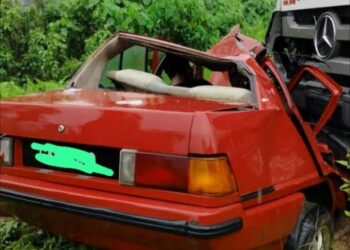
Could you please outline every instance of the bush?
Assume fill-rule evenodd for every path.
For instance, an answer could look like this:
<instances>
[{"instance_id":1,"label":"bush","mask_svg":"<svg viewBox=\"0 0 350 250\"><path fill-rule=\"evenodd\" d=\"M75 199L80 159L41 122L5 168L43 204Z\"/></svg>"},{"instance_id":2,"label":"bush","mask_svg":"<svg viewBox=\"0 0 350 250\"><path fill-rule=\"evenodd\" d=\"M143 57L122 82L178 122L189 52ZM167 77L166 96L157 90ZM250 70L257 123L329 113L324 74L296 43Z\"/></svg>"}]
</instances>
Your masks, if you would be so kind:
<instances>
[{"instance_id":1,"label":"bush","mask_svg":"<svg viewBox=\"0 0 350 250\"><path fill-rule=\"evenodd\" d=\"M125 31L161 37L188 46L204 50L208 48L231 29L233 25L240 23L243 33L259 39L263 39L271 11L275 4L275 0L264 0L260 1L246 0L190 0L186 1L168 0L68 0L57 1L51 0L36 0L30 5L26 7L20 6L16 0L1 0L0 8L0 81L14 81L24 85L27 78L45 80L61 80L70 76L80 65L93 50L116 31Z\"/></svg>"}]
</instances>

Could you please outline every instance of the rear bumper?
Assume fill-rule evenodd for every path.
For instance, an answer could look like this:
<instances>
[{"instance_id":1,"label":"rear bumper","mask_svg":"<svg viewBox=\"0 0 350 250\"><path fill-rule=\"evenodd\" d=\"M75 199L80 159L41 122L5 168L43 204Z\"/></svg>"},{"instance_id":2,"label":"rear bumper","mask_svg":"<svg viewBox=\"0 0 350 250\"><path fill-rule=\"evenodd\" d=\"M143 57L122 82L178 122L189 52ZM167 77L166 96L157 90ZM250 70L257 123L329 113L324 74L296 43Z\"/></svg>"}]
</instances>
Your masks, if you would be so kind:
<instances>
[{"instance_id":1,"label":"rear bumper","mask_svg":"<svg viewBox=\"0 0 350 250\"><path fill-rule=\"evenodd\" d=\"M215 237L236 231L241 229L243 225L241 218L235 218L229 221L218 224L208 226L192 224L186 221L177 221L165 220L141 216L104 209L78 205L60 201L52 200L42 197L33 196L0 188L0 198L37 205L44 206L48 208L58 209L66 212L75 213L99 219L107 220L113 222L130 224L130 225L179 234L197 238L210 238Z\"/></svg>"},{"instance_id":2,"label":"rear bumper","mask_svg":"<svg viewBox=\"0 0 350 250\"><path fill-rule=\"evenodd\" d=\"M156 197L152 199L97 191L71 186L0 174L0 212L13 215L27 222L70 239L106 249L125 249L148 250L152 249L167 250L181 249L186 250L227 249L227 245L234 249L283 249L283 240L292 232L298 218L304 198L302 194L295 193L276 200L247 209L243 209L242 204L236 203L230 205L215 207L204 207L157 200Z\"/></svg>"}]
</instances>

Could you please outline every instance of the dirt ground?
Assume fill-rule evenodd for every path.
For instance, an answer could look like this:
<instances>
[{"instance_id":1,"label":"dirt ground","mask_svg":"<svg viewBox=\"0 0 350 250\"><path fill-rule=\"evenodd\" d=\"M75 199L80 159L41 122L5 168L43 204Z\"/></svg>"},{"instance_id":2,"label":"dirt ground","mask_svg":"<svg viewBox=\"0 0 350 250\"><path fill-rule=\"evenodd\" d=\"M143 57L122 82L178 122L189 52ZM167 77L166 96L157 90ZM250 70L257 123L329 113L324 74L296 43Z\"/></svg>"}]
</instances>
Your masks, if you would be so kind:
<instances>
[{"instance_id":1,"label":"dirt ground","mask_svg":"<svg viewBox=\"0 0 350 250\"><path fill-rule=\"evenodd\" d=\"M350 250L350 219L344 216L337 220L337 221L335 225L335 230L336 228L334 239L335 241L333 246L333 250Z\"/></svg>"}]
</instances>

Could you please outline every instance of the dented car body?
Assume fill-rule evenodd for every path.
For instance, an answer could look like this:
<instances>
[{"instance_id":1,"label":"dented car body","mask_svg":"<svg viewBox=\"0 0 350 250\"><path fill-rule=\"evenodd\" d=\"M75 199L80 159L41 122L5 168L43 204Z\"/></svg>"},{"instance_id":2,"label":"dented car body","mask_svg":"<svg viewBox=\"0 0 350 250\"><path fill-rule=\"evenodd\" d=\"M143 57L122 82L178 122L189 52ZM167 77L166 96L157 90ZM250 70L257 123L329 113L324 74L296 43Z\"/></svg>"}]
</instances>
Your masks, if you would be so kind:
<instances>
[{"instance_id":1,"label":"dented car body","mask_svg":"<svg viewBox=\"0 0 350 250\"><path fill-rule=\"evenodd\" d=\"M325 74L310 66L300 71L290 86L297 86L301 74L309 73L327 86L332 96L323 116L314 124L305 123L293 102L291 94L279 75L277 69L261 44L239 34L235 27L232 32L206 53L161 40L125 33L118 33L97 50L72 78L68 89L1 100L0 129L2 136L2 162L0 166L0 198L2 212L16 216L28 222L71 239L104 248L121 249L283 249L299 218L305 199L316 197L319 190L329 190L324 202L332 212L345 207L345 196L337 189L340 176L348 176L332 162L324 160L324 154L328 147L318 142L316 136L332 114L339 99L339 85ZM191 66L191 87L176 85L167 70L169 58L180 58Z\"/></svg>"}]
</instances>

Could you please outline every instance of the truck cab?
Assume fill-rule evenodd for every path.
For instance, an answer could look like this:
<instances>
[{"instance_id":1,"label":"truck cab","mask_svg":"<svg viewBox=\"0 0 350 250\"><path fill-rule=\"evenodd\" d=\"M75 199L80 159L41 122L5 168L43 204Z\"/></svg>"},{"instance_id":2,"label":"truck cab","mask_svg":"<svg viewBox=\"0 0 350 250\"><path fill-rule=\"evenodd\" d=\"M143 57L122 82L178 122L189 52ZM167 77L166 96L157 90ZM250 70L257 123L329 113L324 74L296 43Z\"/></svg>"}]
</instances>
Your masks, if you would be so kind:
<instances>
[{"instance_id":1,"label":"truck cab","mask_svg":"<svg viewBox=\"0 0 350 250\"><path fill-rule=\"evenodd\" d=\"M328 144L336 161L345 159L350 150L350 5L348 0L324 1L312 0L308 1L304 0L297 1L293 0L279 0L272 16L266 37L266 47L272 52L274 61L285 82L289 82L301 66L311 66L316 67L326 73L341 86L341 96L334 112L318 135L318 141ZM331 96L328 90L315 78L306 76L300 80L300 84L294 88L292 94L294 101L301 113L304 120L314 124L322 115Z\"/></svg>"}]
</instances>

